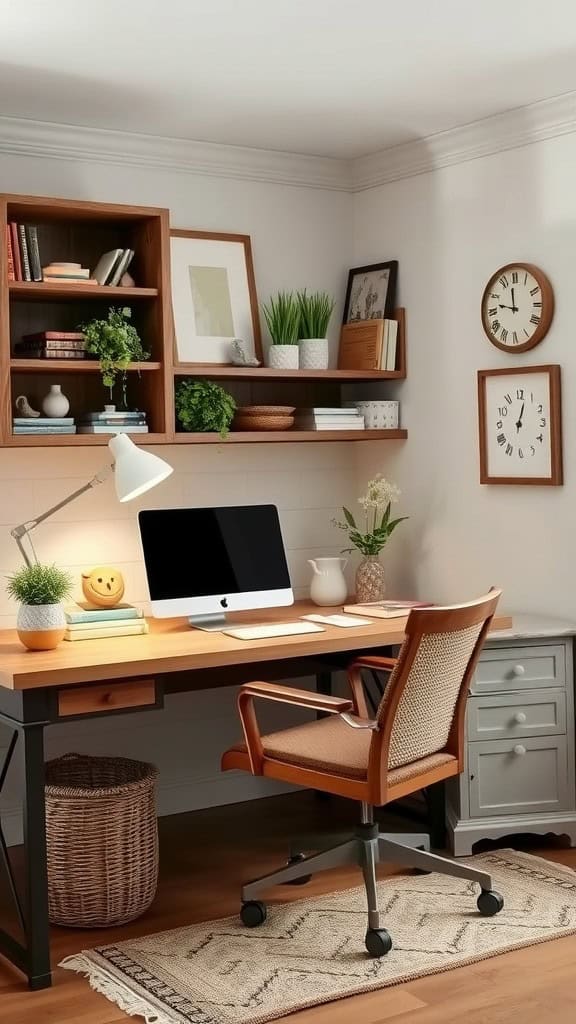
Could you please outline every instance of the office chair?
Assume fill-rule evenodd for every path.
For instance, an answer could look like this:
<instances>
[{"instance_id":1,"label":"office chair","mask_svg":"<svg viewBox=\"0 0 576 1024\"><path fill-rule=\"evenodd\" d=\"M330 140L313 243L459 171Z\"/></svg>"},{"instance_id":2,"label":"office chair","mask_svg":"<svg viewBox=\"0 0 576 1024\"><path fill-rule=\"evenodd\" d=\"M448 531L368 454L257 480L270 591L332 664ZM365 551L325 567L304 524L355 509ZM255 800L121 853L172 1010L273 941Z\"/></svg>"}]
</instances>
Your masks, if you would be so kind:
<instances>
[{"instance_id":1,"label":"office chair","mask_svg":"<svg viewBox=\"0 0 576 1024\"><path fill-rule=\"evenodd\" d=\"M430 853L429 836L422 834L380 834L372 809L463 772L465 708L471 677L501 593L495 589L485 596L466 604L413 610L407 619L406 636L397 659L370 655L357 658L348 669L352 698L332 697L265 682L248 683L239 688L238 707L246 742L229 749L222 758L222 770L237 769L360 801L362 817L354 833L329 850L326 841L305 840L293 844L287 866L242 886L241 921L252 928L266 920L266 906L254 897L272 885L305 883L312 872L354 863L362 868L367 895L368 925L364 943L371 957L383 957L392 947L391 937L380 921L376 880L376 862L386 860L424 872L436 872L478 883L481 890L476 906L483 916L496 915L505 904L501 895L493 890L491 876L471 866ZM254 707L256 697L329 713L324 718L261 737ZM361 672L366 668L391 673L374 720L369 719ZM304 856L310 849L321 851Z\"/></svg>"}]
</instances>

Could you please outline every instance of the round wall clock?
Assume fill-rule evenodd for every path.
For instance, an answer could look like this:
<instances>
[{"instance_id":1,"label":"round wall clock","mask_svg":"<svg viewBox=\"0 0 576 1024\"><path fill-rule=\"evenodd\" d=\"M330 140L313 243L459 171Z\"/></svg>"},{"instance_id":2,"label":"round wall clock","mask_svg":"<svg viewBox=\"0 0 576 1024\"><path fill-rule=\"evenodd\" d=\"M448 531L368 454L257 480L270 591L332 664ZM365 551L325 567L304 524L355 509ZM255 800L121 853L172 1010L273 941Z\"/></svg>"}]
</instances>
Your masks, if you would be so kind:
<instances>
[{"instance_id":1,"label":"round wall clock","mask_svg":"<svg viewBox=\"0 0 576 1024\"><path fill-rule=\"evenodd\" d=\"M481 313L484 330L491 342L501 350L509 352L523 352L535 347L545 336L551 326L554 310L554 295L550 282L544 273L534 265L526 263L510 263L496 271L485 288L482 300Z\"/></svg>"}]
</instances>

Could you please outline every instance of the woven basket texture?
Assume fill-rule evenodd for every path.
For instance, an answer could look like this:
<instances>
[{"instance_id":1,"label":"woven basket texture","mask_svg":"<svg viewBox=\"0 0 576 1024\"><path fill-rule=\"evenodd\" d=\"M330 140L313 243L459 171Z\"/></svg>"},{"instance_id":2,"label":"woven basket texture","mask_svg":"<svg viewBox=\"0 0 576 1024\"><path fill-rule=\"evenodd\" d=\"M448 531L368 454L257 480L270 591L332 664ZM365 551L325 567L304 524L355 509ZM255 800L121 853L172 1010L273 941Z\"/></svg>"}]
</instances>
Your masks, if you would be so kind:
<instances>
[{"instance_id":1,"label":"woven basket texture","mask_svg":"<svg viewBox=\"0 0 576 1024\"><path fill-rule=\"evenodd\" d=\"M69 754L46 764L46 820L50 919L52 923L72 927L99 927L124 924L140 916L150 905L156 893L158 874L158 836L155 797L157 770L153 765L123 758Z\"/></svg>"}]
</instances>

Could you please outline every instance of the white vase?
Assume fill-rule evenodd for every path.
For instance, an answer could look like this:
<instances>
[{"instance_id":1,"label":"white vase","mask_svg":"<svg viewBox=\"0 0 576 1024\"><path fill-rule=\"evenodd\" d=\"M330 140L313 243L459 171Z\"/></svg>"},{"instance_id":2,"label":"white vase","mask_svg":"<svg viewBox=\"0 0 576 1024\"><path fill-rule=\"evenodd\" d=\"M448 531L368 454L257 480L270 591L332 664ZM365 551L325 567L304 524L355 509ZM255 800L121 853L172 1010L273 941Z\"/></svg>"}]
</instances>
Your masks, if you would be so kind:
<instances>
[{"instance_id":1,"label":"white vase","mask_svg":"<svg viewBox=\"0 0 576 1024\"><path fill-rule=\"evenodd\" d=\"M308 560L313 569L313 575L310 590L311 599L318 605L323 606L341 605L345 602L348 591L346 580L343 572L348 560L340 557L325 557Z\"/></svg>"},{"instance_id":2,"label":"white vase","mask_svg":"<svg viewBox=\"0 0 576 1024\"><path fill-rule=\"evenodd\" d=\"M48 393L43 400L42 405L43 411L47 417L56 418L61 418L66 417L70 407L69 399L61 392L61 385L57 384L52 384Z\"/></svg>"},{"instance_id":3,"label":"white vase","mask_svg":"<svg viewBox=\"0 0 576 1024\"><path fill-rule=\"evenodd\" d=\"M22 643L30 650L52 650L63 640L66 627L66 620L62 604L54 604L32 605L22 604L19 609L17 619L17 632Z\"/></svg>"},{"instance_id":4,"label":"white vase","mask_svg":"<svg viewBox=\"0 0 576 1024\"><path fill-rule=\"evenodd\" d=\"M296 343L295 345L271 345L268 351L268 366L271 368L286 370L298 369L299 363L299 347Z\"/></svg>"},{"instance_id":5,"label":"white vase","mask_svg":"<svg viewBox=\"0 0 576 1024\"><path fill-rule=\"evenodd\" d=\"M329 361L329 348L327 338L307 338L299 340L299 347L300 369L327 369Z\"/></svg>"}]
</instances>

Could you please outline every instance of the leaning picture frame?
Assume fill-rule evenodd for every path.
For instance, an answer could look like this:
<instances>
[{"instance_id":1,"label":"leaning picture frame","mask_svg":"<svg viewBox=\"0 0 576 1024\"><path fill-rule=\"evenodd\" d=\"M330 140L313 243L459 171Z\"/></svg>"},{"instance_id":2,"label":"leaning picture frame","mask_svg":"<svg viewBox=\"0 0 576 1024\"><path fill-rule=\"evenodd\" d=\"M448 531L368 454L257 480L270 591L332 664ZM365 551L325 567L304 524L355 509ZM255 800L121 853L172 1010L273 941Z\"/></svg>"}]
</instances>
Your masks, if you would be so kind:
<instances>
[{"instance_id":1,"label":"leaning picture frame","mask_svg":"<svg viewBox=\"0 0 576 1024\"><path fill-rule=\"evenodd\" d=\"M391 319L396 305L396 289L398 269L398 260L394 260L355 268L349 271L344 307L343 324L374 319Z\"/></svg>"},{"instance_id":2,"label":"leaning picture frame","mask_svg":"<svg viewBox=\"0 0 576 1024\"><path fill-rule=\"evenodd\" d=\"M174 332L174 364L230 365L232 361L232 344L235 339L241 339L246 356L262 361L261 335L250 236L245 235L192 230L172 229L170 233L171 283Z\"/></svg>"}]
</instances>

